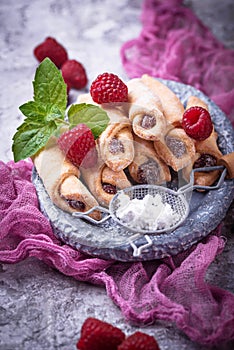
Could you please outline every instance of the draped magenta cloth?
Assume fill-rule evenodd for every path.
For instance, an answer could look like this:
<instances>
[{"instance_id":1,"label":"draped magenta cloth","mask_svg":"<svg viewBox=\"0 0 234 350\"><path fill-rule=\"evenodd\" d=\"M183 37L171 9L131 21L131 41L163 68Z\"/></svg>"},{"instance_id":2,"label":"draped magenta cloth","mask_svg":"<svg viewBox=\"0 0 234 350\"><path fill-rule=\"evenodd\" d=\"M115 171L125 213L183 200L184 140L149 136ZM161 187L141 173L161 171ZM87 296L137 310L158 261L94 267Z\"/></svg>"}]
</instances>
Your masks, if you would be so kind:
<instances>
[{"instance_id":1,"label":"draped magenta cloth","mask_svg":"<svg viewBox=\"0 0 234 350\"><path fill-rule=\"evenodd\" d=\"M190 9L182 5L183 1L179 0L146 0L143 5L142 15L141 17L143 27L140 36L125 43L121 49L121 57L123 65L127 73L130 78L138 77L145 73L157 77L181 82L192 85L202 91L214 101L229 117L234 125L234 50L225 48L223 44L217 40L211 32L195 15Z\"/></svg>"},{"instance_id":2,"label":"draped magenta cloth","mask_svg":"<svg viewBox=\"0 0 234 350\"><path fill-rule=\"evenodd\" d=\"M31 181L32 162L23 161L6 163L0 162L0 261L6 263L15 263L32 256L41 260L68 276L72 276L78 280L88 282L105 287L108 295L119 307L126 318L133 323L143 325L161 320L172 322L191 339L202 344L211 345L234 340L234 294L209 284L205 280L206 271L217 255L222 253L225 243L220 234L220 228L186 252L167 259L143 262L127 263L103 260L86 255L57 240L53 233L49 221L40 213L35 189ZM146 72L159 77L185 82L201 89L215 100L231 118L233 108L233 85L231 81L234 77L233 70L233 51L225 49L197 19L191 11L181 5L181 1L172 0L160 1L148 1L144 3L142 15L143 30L140 37L125 44L121 52L124 66L130 77L138 76Z\"/></svg>"}]
</instances>

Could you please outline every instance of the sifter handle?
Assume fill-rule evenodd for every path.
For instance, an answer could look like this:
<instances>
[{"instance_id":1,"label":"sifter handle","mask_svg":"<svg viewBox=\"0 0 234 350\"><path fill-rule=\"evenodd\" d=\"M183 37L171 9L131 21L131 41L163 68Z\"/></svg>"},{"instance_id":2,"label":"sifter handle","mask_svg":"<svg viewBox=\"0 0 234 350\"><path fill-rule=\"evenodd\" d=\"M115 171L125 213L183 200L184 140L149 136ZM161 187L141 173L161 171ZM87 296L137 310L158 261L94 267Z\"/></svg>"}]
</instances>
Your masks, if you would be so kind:
<instances>
[{"instance_id":1,"label":"sifter handle","mask_svg":"<svg viewBox=\"0 0 234 350\"><path fill-rule=\"evenodd\" d=\"M111 216L108 209L104 207L100 206L95 206L85 212L74 212L73 211L72 216L79 218L85 219L90 222L94 224L101 224L108 220ZM88 215L91 213L96 210L99 210L103 215L102 219L98 220L94 219Z\"/></svg>"}]
</instances>

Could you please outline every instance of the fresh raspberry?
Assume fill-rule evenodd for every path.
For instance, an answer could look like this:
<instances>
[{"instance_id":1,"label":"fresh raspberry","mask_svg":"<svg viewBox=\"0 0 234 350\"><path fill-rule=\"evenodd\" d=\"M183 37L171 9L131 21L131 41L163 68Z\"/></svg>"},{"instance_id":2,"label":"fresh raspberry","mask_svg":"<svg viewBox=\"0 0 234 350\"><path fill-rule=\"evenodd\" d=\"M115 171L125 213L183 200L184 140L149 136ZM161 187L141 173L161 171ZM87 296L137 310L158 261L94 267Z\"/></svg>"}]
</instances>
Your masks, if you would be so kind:
<instances>
[{"instance_id":1,"label":"fresh raspberry","mask_svg":"<svg viewBox=\"0 0 234 350\"><path fill-rule=\"evenodd\" d=\"M45 40L34 49L34 54L36 58L37 58L39 62L43 61L46 57L50 58L53 63L59 68L63 65L64 62L68 59L68 55L67 52L64 47L53 38L48 36Z\"/></svg>"},{"instance_id":2,"label":"fresh raspberry","mask_svg":"<svg viewBox=\"0 0 234 350\"><path fill-rule=\"evenodd\" d=\"M79 124L72 129L65 132L59 137L58 142L59 147L64 153L69 160L75 165L79 167L80 166L87 168L91 167L95 165L97 161L97 153L95 141L94 137L91 130L84 124Z\"/></svg>"},{"instance_id":3,"label":"fresh raspberry","mask_svg":"<svg viewBox=\"0 0 234 350\"><path fill-rule=\"evenodd\" d=\"M106 322L91 317L87 318L82 327L81 332L81 336L77 343L77 349L82 350L117 350L119 344L121 344L125 338L125 334L118 328Z\"/></svg>"},{"instance_id":4,"label":"fresh raspberry","mask_svg":"<svg viewBox=\"0 0 234 350\"><path fill-rule=\"evenodd\" d=\"M98 76L91 84L90 92L94 102L99 103L97 104L116 102L127 102L128 98L128 88L118 76L112 73L105 73L98 75Z\"/></svg>"},{"instance_id":5,"label":"fresh raspberry","mask_svg":"<svg viewBox=\"0 0 234 350\"><path fill-rule=\"evenodd\" d=\"M87 77L86 72L82 64L75 60L68 60L62 65L61 72L62 70L62 75L66 84L68 84L69 87L77 89L81 89L85 87L87 83Z\"/></svg>"},{"instance_id":6,"label":"fresh raspberry","mask_svg":"<svg viewBox=\"0 0 234 350\"><path fill-rule=\"evenodd\" d=\"M160 350L158 345L154 337L144 333L138 331L128 337L118 346L118 350Z\"/></svg>"},{"instance_id":7,"label":"fresh raspberry","mask_svg":"<svg viewBox=\"0 0 234 350\"><path fill-rule=\"evenodd\" d=\"M182 126L185 131L187 135L196 140L200 141L204 140L209 137L213 129L212 121L209 112L205 109L199 106L193 106L184 112L182 120Z\"/></svg>"}]
</instances>

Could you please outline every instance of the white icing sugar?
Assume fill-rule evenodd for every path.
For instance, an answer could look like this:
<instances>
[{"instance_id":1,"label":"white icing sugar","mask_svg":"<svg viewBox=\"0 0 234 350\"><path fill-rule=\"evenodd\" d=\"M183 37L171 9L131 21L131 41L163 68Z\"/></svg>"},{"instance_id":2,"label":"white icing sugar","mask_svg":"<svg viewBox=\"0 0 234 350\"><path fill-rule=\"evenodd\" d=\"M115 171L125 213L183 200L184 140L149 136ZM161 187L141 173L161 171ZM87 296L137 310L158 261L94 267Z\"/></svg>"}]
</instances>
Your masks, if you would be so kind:
<instances>
[{"instance_id":1,"label":"white icing sugar","mask_svg":"<svg viewBox=\"0 0 234 350\"><path fill-rule=\"evenodd\" d=\"M127 195L121 192L119 196L119 206L116 212L116 217L131 228L151 231L155 231L163 229L170 229L172 225L180 219L179 214L174 211L170 204L166 203L163 203L160 193L155 196L148 194L142 199L138 199L136 198L132 199Z\"/></svg>"}]
</instances>

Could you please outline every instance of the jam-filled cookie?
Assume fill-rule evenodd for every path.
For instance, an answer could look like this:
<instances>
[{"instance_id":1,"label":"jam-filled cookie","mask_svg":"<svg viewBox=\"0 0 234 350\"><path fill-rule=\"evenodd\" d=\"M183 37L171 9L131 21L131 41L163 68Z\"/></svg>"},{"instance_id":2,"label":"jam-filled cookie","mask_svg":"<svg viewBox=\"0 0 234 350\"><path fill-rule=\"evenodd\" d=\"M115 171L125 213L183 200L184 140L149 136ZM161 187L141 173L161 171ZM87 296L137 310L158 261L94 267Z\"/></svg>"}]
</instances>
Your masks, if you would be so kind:
<instances>
[{"instance_id":1,"label":"jam-filled cookie","mask_svg":"<svg viewBox=\"0 0 234 350\"><path fill-rule=\"evenodd\" d=\"M182 118L184 111L184 107L182 103L175 93L164 84L157 79L150 76L146 74L144 74L141 79L144 84L156 95L157 95L161 102L164 115L168 123L174 125L172 126L176 127L181 125Z\"/></svg>"},{"instance_id":2,"label":"jam-filled cookie","mask_svg":"<svg viewBox=\"0 0 234 350\"><path fill-rule=\"evenodd\" d=\"M135 156L133 162L129 165L128 169L130 174L134 181L140 184L161 184L171 180L170 172L168 167L161 158L157 156L152 141L143 140L137 137L134 137Z\"/></svg>"},{"instance_id":3,"label":"jam-filled cookie","mask_svg":"<svg viewBox=\"0 0 234 350\"><path fill-rule=\"evenodd\" d=\"M166 135L159 141L154 141L154 147L156 152L158 156L162 158L168 166L172 167L173 171L178 171L191 164L195 154L195 149L194 142L185 132L182 128L173 128L168 131Z\"/></svg>"},{"instance_id":4,"label":"jam-filled cookie","mask_svg":"<svg viewBox=\"0 0 234 350\"><path fill-rule=\"evenodd\" d=\"M148 140L154 141L159 139L163 133L165 133L167 126L167 122L163 114L162 105L160 100L158 96L153 93L140 79L136 78L131 80L127 84L128 88L129 114L129 118L132 123L132 127L135 134L136 135L143 139Z\"/></svg>"},{"instance_id":5,"label":"jam-filled cookie","mask_svg":"<svg viewBox=\"0 0 234 350\"><path fill-rule=\"evenodd\" d=\"M44 149L33 158L34 164L47 192L53 203L63 210L71 213L76 212L84 212L99 204L94 197L80 180L80 172L78 168L69 161L58 147L56 143L50 147ZM96 219L100 219L100 214L97 210L89 215Z\"/></svg>"},{"instance_id":6,"label":"jam-filled cookie","mask_svg":"<svg viewBox=\"0 0 234 350\"><path fill-rule=\"evenodd\" d=\"M118 190L126 188L131 186L131 184L123 170L119 171L114 171L107 166L100 157L98 163L94 167L90 168L81 168L82 177L85 183L88 187L90 191L96 199L100 205L108 207L111 200Z\"/></svg>"}]
</instances>

